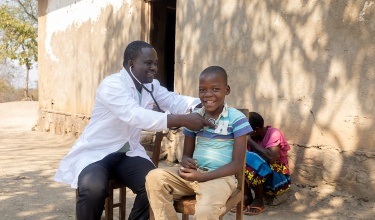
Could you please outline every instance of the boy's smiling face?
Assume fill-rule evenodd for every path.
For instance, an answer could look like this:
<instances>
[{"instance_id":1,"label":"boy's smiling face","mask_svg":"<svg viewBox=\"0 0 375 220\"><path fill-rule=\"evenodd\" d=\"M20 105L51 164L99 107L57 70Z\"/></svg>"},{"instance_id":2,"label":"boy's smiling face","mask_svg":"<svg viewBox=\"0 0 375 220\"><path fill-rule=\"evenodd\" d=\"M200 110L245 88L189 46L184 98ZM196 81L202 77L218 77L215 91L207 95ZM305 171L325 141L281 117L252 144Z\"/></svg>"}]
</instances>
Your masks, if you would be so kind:
<instances>
[{"instance_id":1,"label":"boy's smiling face","mask_svg":"<svg viewBox=\"0 0 375 220\"><path fill-rule=\"evenodd\" d=\"M217 72L209 72L207 73L201 74L199 82L199 97L201 101L207 112L208 112L212 115L218 116L221 112L224 104L226 94L227 96L230 92L230 88L226 81L225 73Z\"/></svg>"}]
</instances>

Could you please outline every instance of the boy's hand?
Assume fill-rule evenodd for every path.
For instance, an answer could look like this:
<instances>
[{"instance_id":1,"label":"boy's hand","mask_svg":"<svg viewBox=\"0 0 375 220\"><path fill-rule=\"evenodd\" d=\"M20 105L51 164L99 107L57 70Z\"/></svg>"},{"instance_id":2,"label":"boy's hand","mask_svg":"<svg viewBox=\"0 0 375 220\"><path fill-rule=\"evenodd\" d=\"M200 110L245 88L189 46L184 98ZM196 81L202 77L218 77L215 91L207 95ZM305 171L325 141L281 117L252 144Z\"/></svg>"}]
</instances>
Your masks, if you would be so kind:
<instances>
[{"instance_id":1,"label":"boy's hand","mask_svg":"<svg viewBox=\"0 0 375 220\"><path fill-rule=\"evenodd\" d=\"M199 172L194 169L184 168L185 167L180 167L179 171L179 175L184 179L188 181L196 181L201 182L202 177L202 173Z\"/></svg>"},{"instance_id":2,"label":"boy's hand","mask_svg":"<svg viewBox=\"0 0 375 220\"><path fill-rule=\"evenodd\" d=\"M197 160L194 159L189 157L183 157L182 159L181 166L184 168L192 169L196 170L197 168Z\"/></svg>"}]
</instances>

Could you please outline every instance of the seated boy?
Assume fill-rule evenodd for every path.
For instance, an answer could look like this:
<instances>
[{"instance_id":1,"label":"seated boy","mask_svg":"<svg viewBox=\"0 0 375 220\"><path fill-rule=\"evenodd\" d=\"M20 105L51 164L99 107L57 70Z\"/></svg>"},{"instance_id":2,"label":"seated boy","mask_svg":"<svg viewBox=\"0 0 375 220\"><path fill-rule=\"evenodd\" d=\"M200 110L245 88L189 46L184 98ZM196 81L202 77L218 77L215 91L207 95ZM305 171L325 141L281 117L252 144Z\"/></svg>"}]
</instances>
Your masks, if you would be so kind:
<instances>
[{"instance_id":1,"label":"seated boy","mask_svg":"<svg viewBox=\"0 0 375 220\"><path fill-rule=\"evenodd\" d=\"M225 102L225 96L230 93L230 88L227 82L227 73L223 68L216 66L207 67L200 75L199 82L199 97L204 107L197 112L216 125L216 129L207 128L197 131L193 131L186 128L183 131L185 135L184 148L181 167L160 168L150 171L146 177L146 188L151 207L156 220L178 220L177 214L173 206L173 200L180 197L196 195L195 219L216 220L224 213L226 201L235 190L237 185L237 182L234 176L242 167L243 162L246 150L246 135L252 130L244 114L233 108L229 108Z\"/></svg>"},{"instance_id":2,"label":"seated boy","mask_svg":"<svg viewBox=\"0 0 375 220\"><path fill-rule=\"evenodd\" d=\"M264 127L264 120L261 115L255 112L250 112L249 117L249 122L254 130L250 134L248 140L248 151L246 154L245 188L244 203L244 214L249 215L255 215L259 214L265 210L265 206L263 200L264 192L269 195L273 196L280 195L290 189L290 185L291 183L287 155L287 151L290 150L290 147L281 131L279 129L268 126ZM253 200L250 188L254 190L255 197ZM235 211L234 207L231 211Z\"/></svg>"}]
</instances>

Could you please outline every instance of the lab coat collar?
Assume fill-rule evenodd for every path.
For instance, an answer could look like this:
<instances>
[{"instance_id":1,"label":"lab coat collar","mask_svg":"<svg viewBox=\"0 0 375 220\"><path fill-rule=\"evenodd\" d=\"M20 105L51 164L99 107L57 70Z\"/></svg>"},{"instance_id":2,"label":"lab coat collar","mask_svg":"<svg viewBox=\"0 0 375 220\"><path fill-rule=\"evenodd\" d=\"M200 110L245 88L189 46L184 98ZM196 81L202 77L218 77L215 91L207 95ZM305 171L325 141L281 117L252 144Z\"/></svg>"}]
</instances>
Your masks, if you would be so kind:
<instances>
[{"instance_id":1,"label":"lab coat collar","mask_svg":"<svg viewBox=\"0 0 375 220\"><path fill-rule=\"evenodd\" d=\"M120 72L121 74L125 79L130 87L136 89L136 87L132 77L131 77L129 72L127 72L127 70L123 67L121 71ZM151 91L151 84L153 83L146 83L148 84L143 84L145 87ZM142 87L142 91L144 90Z\"/></svg>"}]
</instances>

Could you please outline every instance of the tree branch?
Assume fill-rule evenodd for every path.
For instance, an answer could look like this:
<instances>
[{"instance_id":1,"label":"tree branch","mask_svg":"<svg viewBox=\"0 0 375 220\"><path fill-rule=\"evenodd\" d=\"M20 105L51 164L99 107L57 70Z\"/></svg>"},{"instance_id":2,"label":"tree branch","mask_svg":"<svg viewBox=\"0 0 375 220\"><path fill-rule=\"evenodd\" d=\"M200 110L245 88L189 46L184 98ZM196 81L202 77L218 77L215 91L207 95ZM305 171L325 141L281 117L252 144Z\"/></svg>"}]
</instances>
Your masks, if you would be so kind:
<instances>
[{"instance_id":1,"label":"tree branch","mask_svg":"<svg viewBox=\"0 0 375 220\"><path fill-rule=\"evenodd\" d=\"M16 0L16 2L20 5L23 10L28 16L30 18L36 22L36 23L38 22L38 18L32 13L32 11L35 11L33 7L34 7L31 1L24 2L20 0ZM28 7L26 7L25 3L29 3L29 8L31 8L31 12L28 10Z\"/></svg>"}]
</instances>

